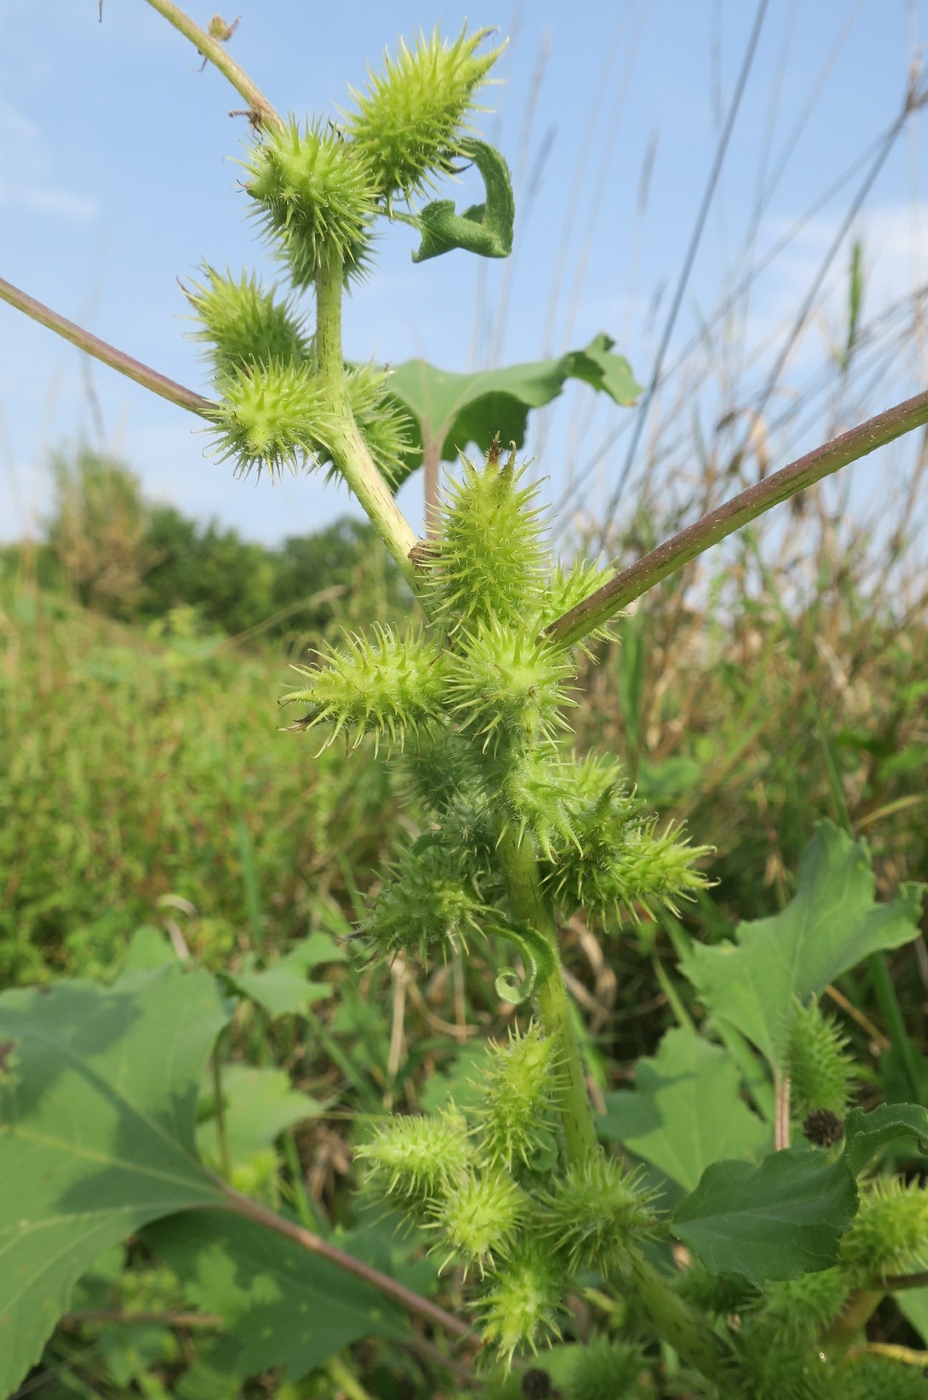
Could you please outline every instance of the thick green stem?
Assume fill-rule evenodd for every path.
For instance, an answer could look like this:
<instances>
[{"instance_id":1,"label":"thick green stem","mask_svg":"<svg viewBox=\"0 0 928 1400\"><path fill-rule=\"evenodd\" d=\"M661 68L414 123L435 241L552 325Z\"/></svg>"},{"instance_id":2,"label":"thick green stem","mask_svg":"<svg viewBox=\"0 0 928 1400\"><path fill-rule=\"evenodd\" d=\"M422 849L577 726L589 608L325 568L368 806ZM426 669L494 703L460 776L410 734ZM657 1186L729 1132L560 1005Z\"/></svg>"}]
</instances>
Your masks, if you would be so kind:
<instances>
[{"instance_id":1,"label":"thick green stem","mask_svg":"<svg viewBox=\"0 0 928 1400\"><path fill-rule=\"evenodd\" d=\"M537 930L551 946L555 962L554 971L538 989L537 1000L542 1023L548 1035L559 1039L561 1050L560 1112L568 1164L577 1166L592 1159L599 1150L579 1047L571 1020L569 1003L561 969L553 910L542 890L537 861L527 837L522 839L510 824L502 830L498 851L507 881L511 911L515 919Z\"/></svg>"},{"instance_id":2,"label":"thick green stem","mask_svg":"<svg viewBox=\"0 0 928 1400\"><path fill-rule=\"evenodd\" d=\"M416 590L419 582L411 554L417 543L417 538L373 461L353 419L347 396L342 341L343 261L336 252L330 251L325 256L316 280L317 303L316 352L318 374L329 383L335 424L330 445L333 460L383 540L407 582Z\"/></svg>"},{"instance_id":3,"label":"thick green stem","mask_svg":"<svg viewBox=\"0 0 928 1400\"><path fill-rule=\"evenodd\" d=\"M640 1255L633 1265L634 1288L637 1299L647 1313L657 1332L688 1363L708 1379L718 1383L722 1380L722 1359L706 1320L697 1316L644 1257Z\"/></svg>"}]
</instances>

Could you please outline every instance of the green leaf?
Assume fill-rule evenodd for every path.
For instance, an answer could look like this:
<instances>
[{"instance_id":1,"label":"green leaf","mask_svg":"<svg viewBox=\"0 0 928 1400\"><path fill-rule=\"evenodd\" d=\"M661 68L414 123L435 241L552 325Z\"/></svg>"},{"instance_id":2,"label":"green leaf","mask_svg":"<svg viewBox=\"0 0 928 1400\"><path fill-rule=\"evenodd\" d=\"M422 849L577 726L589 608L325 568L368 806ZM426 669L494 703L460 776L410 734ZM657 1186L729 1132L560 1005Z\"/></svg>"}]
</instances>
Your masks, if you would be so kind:
<instances>
[{"instance_id":1,"label":"green leaf","mask_svg":"<svg viewBox=\"0 0 928 1400\"><path fill-rule=\"evenodd\" d=\"M733 1160L710 1165L696 1190L676 1210L670 1230L713 1272L742 1274L758 1286L769 1280L784 1280L828 1268L837 1262L839 1241L856 1212L858 1200L855 1182L843 1158L829 1166L817 1152L784 1150L771 1155L758 1167Z\"/></svg>"},{"instance_id":2,"label":"green leaf","mask_svg":"<svg viewBox=\"0 0 928 1400\"><path fill-rule=\"evenodd\" d=\"M928 1155L928 1110L919 1105L894 1103L882 1105L868 1113L856 1108L848 1115L845 1125L845 1158L852 1173L857 1177L880 1150L891 1142L904 1138L914 1139L920 1151Z\"/></svg>"},{"instance_id":3,"label":"green leaf","mask_svg":"<svg viewBox=\"0 0 928 1400\"><path fill-rule=\"evenodd\" d=\"M916 1330L924 1342L928 1342L928 1288L904 1290L894 1294L894 1300L902 1313Z\"/></svg>"},{"instance_id":4,"label":"green leaf","mask_svg":"<svg viewBox=\"0 0 928 1400\"><path fill-rule=\"evenodd\" d=\"M267 970L260 972L242 972L224 974L233 987L263 1007L273 1017L289 1014L300 1014L315 1002L329 997L332 991L331 984L307 982L307 972L320 964L347 960L347 955L326 933L316 932L300 942L293 950Z\"/></svg>"},{"instance_id":5,"label":"green leaf","mask_svg":"<svg viewBox=\"0 0 928 1400\"><path fill-rule=\"evenodd\" d=\"M459 248L486 258L506 258L512 251L515 208L508 165L501 153L488 144L478 140L470 140L461 144L463 151L473 159L484 181L486 196L484 203L470 207L458 216L453 200L442 200L429 203L416 215L394 215L420 229L422 236L420 247L411 255L417 263Z\"/></svg>"},{"instance_id":6,"label":"green leaf","mask_svg":"<svg viewBox=\"0 0 928 1400\"><path fill-rule=\"evenodd\" d=\"M224 1067L222 1081L226 1136L232 1166L248 1165L255 1156L268 1150L286 1128L322 1113L323 1105L309 1095L292 1089L288 1074L280 1069L233 1064ZM202 1158L219 1168L220 1158L216 1121L214 1117L199 1126L196 1139Z\"/></svg>"},{"instance_id":7,"label":"green leaf","mask_svg":"<svg viewBox=\"0 0 928 1400\"><path fill-rule=\"evenodd\" d=\"M438 449L443 460L452 461L472 442L485 454L498 432L503 445L514 441L518 449L525 443L528 413L547 404L560 394L567 379L577 377L623 406L633 403L640 391L625 357L612 353L613 340L602 332L584 349L569 352L559 359L525 363L467 374L440 370L421 359L404 362L393 371L387 383L387 393L412 419L414 444L406 458L405 473L394 473L393 483L396 487L423 462L423 446Z\"/></svg>"},{"instance_id":8,"label":"green leaf","mask_svg":"<svg viewBox=\"0 0 928 1400\"><path fill-rule=\"evenodd\" d=\"M366 1336L396 1336L407 1330L402 1312L368 1285L287 1240L243 1218L209 1212L196 1212L158 1222L145 1231L145 1240L180 1277L186 1299L192 1307L224 1317L224 1334L209 1355L209 1365L245 1378L280 1366L295 1380L351 1342Z\"/></svg>"},{"instance_id":9,"label":"green leaf","mask_svg":"<svg viewBox=\"0 0 928 1400\"><path fill-rule=\"evenodd\" d=\"M754 1161L770 1143L770 1131L740 1098L738 1069L726 1051L686 1029L672 1029L663 1036L656 1057L639 1059L636 1072L636 1090L606 1095L607 1115L596 1123L601 1138L619 1142L685 1188L693 1192L709 1164L732 1158Z\"/></svg>"},{"instance_id":10,"label":"green leaf","mask_svg":"<svg viewBox=\"0 0 928 1400\"><path fill-rule=\"evenodd\" d=\"M43 1344L67 1306L73 1284L109 1248L150 1220L181 1210L223 1202L221 1191L197 1160L194 1137L198 1093L207 1057L227 1014L212 978L202 970L185 974L176 961L155 970L129 973L108 988L85 982L60 982L48 988L7 991L0 998L0 1183L0 1396L10 1393L40 1356Z\"/></svg>"},{"instance_id":11,"label":"green leaf","mask_svg":"<svg viewBox=\"0 0 928 1400\"><path fill-rule=\"evenodd\" d=\"M923 887L905 883L892 904L876 904L873 897L875 884L866 843L857 843L831 822L822 822L803 853L796 896L780 913L769 918L743 923L737 929L737 945L695 946L681 967L712 1014L723 1017L752 1041L776 1068L784 1064L790 1016L795 999L802 1001L821 994L829 983L876 950L898 947L917 936Z\"/></svg>"}]
</instances>

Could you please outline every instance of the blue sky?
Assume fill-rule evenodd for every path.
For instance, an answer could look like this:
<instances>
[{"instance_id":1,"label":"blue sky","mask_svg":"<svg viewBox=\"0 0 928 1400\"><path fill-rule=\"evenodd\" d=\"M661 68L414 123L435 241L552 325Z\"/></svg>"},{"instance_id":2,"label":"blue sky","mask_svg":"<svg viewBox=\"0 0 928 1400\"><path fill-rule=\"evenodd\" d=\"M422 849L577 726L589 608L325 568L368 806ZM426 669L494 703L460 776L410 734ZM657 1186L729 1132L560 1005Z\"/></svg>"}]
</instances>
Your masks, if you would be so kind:
<instances>
[{"instance_id":1,"label":"blue sky","mask_svg":"<svg viewBox=\"0 0 928 1400\"><path fill-rule=\"evenodd\" d=\"M236 0L242 20L229 48L282 112L334 114L386 46L419 27L493 24L511 37L482 127L507 155L517 180L517 253L508 264L489 266L458 252L417 268L411 262L412 230L385 229L375 278L356 292L346 314L347 353L397 363L416 354L458 370L561 352L607 330L647 379L757 8L751 0L480 0L464 9L427 0L313 0ZM275 271L246 221L235 162L248 132L236 93L142 0L105 0L101 24L95 0L0 0L0 275L144 361L192 387L205 388L204 369L185 334L185 304L177 282L202 261ZM927 0L770 0L755 60L673 341L672 356L712 311L731 274L760 189L765 204L754 247L767 249L898 116L911 63L928 28ZM240 481L206 456L197 421L97 365L89 373L77 352L0 303L0 537L12 538L39 520L48 503L47 455L83 437L102 441L137 469L150 496L267 541L316 529L349 507L346 495L312 476L271 484ZM896 143L849 234L864 238L869 318L924 278L918 242L928 225L921 193L926 178L924 117L914 116ZM756 282L750 303L713 325L745 391L755 392L862 176L862 171L810 220ZM581 386L565 395L534 439L554 493L602 447L620 416ZM830 342L841 338L847 251L843 248L788 369L797 381L828 367ZM920 376L917 336L910 336L880 377L858 391L856 407L871 412L912 391ZM820 412L770 435L772 456L813 445L830 411L824 399ZM622 464L622 440L586 477L590 505L608 495ZM692 390L702 413L725 401L724 373ZM689 411L685 385L659 409L665 415ZM413 481L403 497L412 517L419 515L419 485ZM201 24L213 13L214 2L187 7Z\"/></svg>"}]
</instances>

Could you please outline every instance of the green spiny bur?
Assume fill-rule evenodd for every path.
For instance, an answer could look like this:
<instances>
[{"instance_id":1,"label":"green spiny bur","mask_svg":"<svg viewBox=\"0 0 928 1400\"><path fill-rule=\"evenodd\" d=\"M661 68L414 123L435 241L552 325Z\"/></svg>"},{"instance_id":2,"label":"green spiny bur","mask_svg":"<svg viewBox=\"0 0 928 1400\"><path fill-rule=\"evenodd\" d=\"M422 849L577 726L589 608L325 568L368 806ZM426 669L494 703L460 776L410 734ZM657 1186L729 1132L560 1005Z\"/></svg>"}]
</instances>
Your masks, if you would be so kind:
<instances>
[{"instance_id":1,"label":"green spiny bur","mask_svg":"<svg viewBox=\"0 0 928 1400\"><path fill-rule=\"evenodd\" d=\"M451 1258L463 1256L466 1262L477 1264L482 1277L486 1266L508 1257L516 1237L529 1212L529 1199L506 1172L491 1168L458 1181L447 1192L436 1212L436 1225L440 1227L451 1249Z\"/></svg>"},{"instance_id":2,"label":"green spiny bur","mask_svg":"<svg viewBox=\"0 0 928 1400\"><path fill-rule=\"evenodd\" d=\"M330 744L343 731L356 747L367 733L401 748L408 733L417 733L423 726L440 721L442 714L442 655L415 630L401 637L393 629L375 625L369 638L355 634L345 638L340 648L329 650L319 667L294 667L309 681L306 686L283 697L282 702L308 706L305 714L297 721L298 727L309 728L324 724L332 725L326 741Z\"/></svg>"},{"instance_id":3,"label":"green spiny bur","mask_svg":"<svg viewBox=\"0 0 928 1400\"><path fill-rule=\"evenodd\" d=\"M539 1345L558 1337L563 1278L553 1253L537 1241L523 1239L519 1246L507 1259L504 1270L494 1278L490 1292L480 1300L485 1342L495 1346L501 1356L509 1359L524 1345L536 1350Z\"/></svg>"},{"instance_id":4,"label":"green spiny bur","mask_svg":"<svg viewBox=\"0 0 928 1400\"><path fill-rule=\"evenodd\" d=\"M845 1115L851 1095L855 1072L853 1059L846 1053L849 1041L833 1017L823 1015L814 999L807 1007L796 1004L791 1024L787 1054L787 1071L790 1077L793 1112L801 1120L814 1110L827 1110L842 1119Z\"/></svg>"},{"instance_id":5,"label":"green spiny bur","mask_svg":"<svg viewBox=\"0 0 928 1400\"><path fill-rule=\"evenodd\" d=\"M446 693L450 714L463 732L477 739L483 752L496 754L501 745L521 747L551 739L554 730L565 725L560 710L569 699L564 683L574 675L574 667L569 658L530 632L527 636L493 618L457 635L461 650L450 653Z\"/></svg>"},{"instance_id":6,"label":"green spiny bur","mask_svg":"<svg viewBox=\"0 0 928 1400\"><path fill-rule=\"evenodd\" d=\"M900 1178L881 1178L876 1180L862 1196L859 1211L842 1242L842 1255L847 1263L868 1274L880 1276L915 1268L923 1268L928 1261L928 1191L918 1182L907 1183Z\"/></svg>"},{"instance_id":7,"label":"green spiny bur","mask_svg":"<svg viewBox=\"0 0 928 1400\"><path fill-rule=\"evenodd\" d=\"M482 1108L479 1117L481 1151L489 1162L498 1163L511 1170L520 1163L529 1166L550 1137L549 1119L552 1093L555 1086L557 1046L553 1040L545 1037L540 1026L532 1023L524 1034L514 1029L505 1043L488 1043L487 1061L480 1076L484 1092Z\"/></svg>"},{"instance_id":8,"label":"green spiny bur","mask_svg":"<svg viewBox=\"0 0 928 1400\"><path fill-rule=\"evenodd\" d=\"M628 1174L618 1159L600 1156L584 1164L570 1168L565 1177L555 1181L551 1190L544 1198L544 1213L538 1227L552 1249L566 1257L571 1273L583 1268L596 1267L605 1270L624 1264L637 1244L653 1232L655 1222L651 1195L643 1189L637 1176Z\"/></svg>"},{"instance_id":9,"label":"green spiny bur","mask_svg":"<svg viewBox=\"0 0 928 1400\"><path fill-rule=\"evenodd\" d=\"M216 451L220 459L235 458L239 473L267 470L273 478L286 468L292 471L326 458L334 421L328 396L309 363L290 360L226 371L217 380L222 399L214 415Z\"/></svg>"},{"instance_id":10,"label":"green spiny bur","mask_svg":"<svg viewBox=\"0 0 928 1400\"><path fill-rule=\"evenodd\" d=\"M362 931L372 939L381 953L389 955L403 949L416 949L422 961L437 950L448 952L452 946L465 947L468 935L480 931L482 922L490 912L455 852L435 838L425 837L403 851L391 869L390 876L377 896L362 924Z\"/></svg>"},{"instance_id":11,"label":"green spiny bur","mask_svg":"<svg viewBox=\"0 0 928 1400\"><path fill-rule=\"evenodd\" d=\"M474 1155L463 1118L454 1110L437 1115L395 1117L387 1124L377 1128L371 1140L356 1149L356 1156L367 1165L366 1187L369 1191L413 1213L418 1221L422 1207L442 1199L448 1189L468 1171Z\"/></svg>"},{"instance_id":12,"label":"green spiny bur","mask_svg":"<svg viewBox=\"0 0 928 1400\"><path fill-rule=\"evenodd\" d=\"M267 369L274 365L300 363L311 358L311 339L288 298L281 301L275 299L274 291L263 288L254 273L243 272L237 282L228 271L224 274L204 264L205 283L195 283L184 289L200 327L192 336L205 344L215 373L219 378L258 366Z\"/></svg>"},{"instance_id":13,"label":"green spiny bur","mask_svg":"<svg viewBox=\"0 0 928 1400\"><path fill-rule=\"evenodd\" d=\"M252 148L247 159L245 189L254 202L257 220L288 266L295 287L309 287L319 274L323 253L335 251L343 261L347 274L362 271L375 217L377 190L370 171L362 155L333 131L316 122L302 127L293 119L284 129L267 132L262 142Z\"/></svg>"},{"instance_id":14,"label":"green spiny bur","mask_svg":"<svg viewBox=\"0 0 928 1400\"><path fill-rule=\"evenodd\" d=\"M425 190L435 173L447 173L461 153L460 142L471 130L465 122L472 108L473 93L484 81L500 50L478 56L475 51L490 32L487 28L468 36L465 28L454 42L443 42L437 27L427 39L422 33L410 48L401 38L395 58L386 52L381 72L369 69L367 92L351 90L358 111L347 115L345 126L360 154L364 157L379 195L388 200L397 193L406 196Z\"/></svg>"},{"instance_id":15,"label":"green spiny bur","mask_svg":"<svg viewBox=\"0 0 928 1400\"><path fill-rule=\"evenodd\" d=\"M898 1363L882 1357L871 1356L862 1358L849 1368L842 1380L841 1400L928 1400L928 1377L917 1367Z\"/></svg>"},{"instance_id":16,"label":"green spiny bur","mask_svg":"<svg viewBox=\"0 0 928 1400\"><path fill-rule=\"evenodd\" d=\"M499 465L498 448L494 445L483 468L476 468L467 458L461 458L461 477L448 485L442 509L438 562L431 572L430 610L453 634L464 628L471 632L481 623L514 628L520 635L531 635L527 624L537 612L542 595L544 571L549 560L540 540L536 486L519 487L527 467L516 468L514 452L505 465Z\"/></svg>"},{"instance_id":17,"label":"green spiny bur","mask_svg":"<svg viewBox=\"0 0 928 1400\"><path fill-rule=\"evenodd\" d=\"M645 1392L638 1390L638 1382L644 1372L646 1363L640 1348L632 1344L601 1336L592 1339L581 1349L571 1373L566 1400L628 1400Z\"/></svg>"}]
</instances>

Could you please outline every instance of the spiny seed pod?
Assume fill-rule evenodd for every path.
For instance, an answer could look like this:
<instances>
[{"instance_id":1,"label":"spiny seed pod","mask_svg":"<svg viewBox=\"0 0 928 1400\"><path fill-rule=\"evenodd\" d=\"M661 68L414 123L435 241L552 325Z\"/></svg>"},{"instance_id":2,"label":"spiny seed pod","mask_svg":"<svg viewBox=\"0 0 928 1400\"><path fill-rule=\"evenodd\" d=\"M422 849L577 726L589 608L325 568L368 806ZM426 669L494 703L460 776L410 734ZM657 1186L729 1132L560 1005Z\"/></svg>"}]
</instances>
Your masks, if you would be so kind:
<instances>
[{"instance_id":1,"label":"spiny seed pod","mask_svg":"<svg viewBox=\"0 0 928 1400\"><path fill-rule=\"evenodd\" d=\"M862 1196L860 1207L850 1229L842 1241L842 1255L846 1262L874 1275L891 1274L912 1267L923 1268L928 1260L928 1191L917 1182L907 1184L900 1178L881 1178L876 1180Z\"/></svg>"},{"instance_id":2,"label":"spiny seed pod","mask_svg":"<svg viewBox=\"0 0 928 1400\"><path fill-rule=\"evenodd\" d=\"M638 1393L637 1384L645 1369L645 1361L641 1350L634 1345L600 1336L592 1339L580 1350L571 1373L566 1400L627 1400Z\"/></svg>"},{"instance_id":3,"label":"spiny seed pod","mask_svg":"<svg viewBox=\"0 0 928 1400\"><path fill-rule=\"evenodd\" d=\"M395 400L390 399L384 392L388 374L372 364L354 366L346 377L346 392L351 413L375 464L389 482L393 482L396 472L402 468L404 456L411 448L411 423Z\"/></svg>"},{"instance_id":4,"label":"spiny seed pod","mask_svg":"<svg viewBox=\"0 0 928 1400\"><path fill-rule=\"evenodd\" d=\"M519 1348L528 1347L536 1351L539 1345L560 1335L558 1316L563 1279L553 1252L536 1241L524 1240L506 1262L505 1268L494 1281L493 1290L479 1302L484 1317L483 1335L485 1343L495 1346L501 1356L510 1359Z\"/></svg>"},{"instance_id":5,"label":"spiny seed pod","mask_svg":"<svg viewBox=\"0 0 928 1400\"><path fill-rule=\"evenodd\" d=\"M472 1174L451 1187L435 1214L435 1223L442 1231L452 1249L449 1260L461 1255L468 1261L476 1264L482 1277L487 1266L493 1266L495 1260L507 1257L511 1251L514 1240L528 1213L529 1199L508 1174L492 1169L478 1174Z\"/></svg>"},{"instance_id":6,"label":"spiny seed pod","mask_svg":"<svg viewBox=\"0 0 928 1400\"><path fill-rule=\"evenodd\" d=\"M413 1212L442 1199L449 1188L466 1174L474 1157L464 1118L453 1109L436 1115L396 1117L388 1124L377 1129L372 1140L356 1149L355 1157L368 1164L365 1186L373 1194Z\"/></svg>"},{"instance_id":7,"label":"spiny seed pod","mask_svg":"<svg viewBox=\"0 0 928 1400\"><path fill-rule=\"evenodd\" d=\"M618 1159L598 1156L584 1165L572 1167L565 1177L555 1182L554 1188L544 1199L544 1207L538 1230L566 1259L571 1273L588 1266L606 1269L624 1262L633 1246L652 1232L655 1218L650 1207L652 1195L642 1189L637 1175L627 1175Z\"/></svg>"},{"instance_id":8,"label":"spiny seed pod","mask_svg":"<svg viewBox=\"0 0 928 1400\"><path fill-rule=\"evenodd\" d=\"M314 282L326 253L334 250L343 261L346 275L362 271L370 239L372 221L376 213L376 189L367 166L357 150L331 130L323 130L318 124L302 127L293 119L284 129L266 132L261 144L253 147L245 164L247 174L245 189L256 205L257 216L267 236L276 243L289 268L294 285L303 288Z\"/></svg>"},{"instance_id":9,"label":"spiny seed pod","mask_svg":"<svg viewBox=\"0 0 928 1400\"><path fill-rule=\"evenodd\" d=\"M327 745L344 731L355 748L367 733L401 747L406 737L441 717L442 679L442 659L439 651L414 630L401 637L394 630L376 624L370 638L354 634L346 637L341 648L328 651L320 667L294 667L310 684L283 697L281 703L296 703L308 707L296 726L308 729L325 723L333 726Z\"/></svg>"},{"instance_id":10,"label":"spiny seed pod","mask_svg":"<svg viewBox=\"0 0 928 1400\"><path fill-rule=\"evenodd\" d=\"M448 484L442 508L438 567L430 571L433 613L454 633L492 620L525 631L528 617L538 608L547 556L539 538L538 509L533 506L538 486L518 487L527 465L516 469L514 452L506 464L500 468L497 448L493 448L482 470L461 457L461 479Z\"/></svg>"},{"instance_id":11,"label":"spiny seed pod","mask_svg":"<svg viewBox=\"0 0 928 1400\"><path fill-rule=\"evenodd\" d=\"M569 911L581 906L601 914L624 909L633 912L636 903L661 902L674 909L676 899L706 886L706 876L692 866L711 852L709 847L691 847L687 840L679 841L673 828L657 834L655 819L642 820L637 814L637 805L620 787L609 787L592 803L569 814L574 841L558 851L557 860L544 876L556 902Z\"/></svg>"},{"instance_id":12,"label":"spiny seed pod","mask_svg":"<svg viewBox=\"0 0 928 1400\"><path fill-rule=\"evenodd\" d=\"M596 591L613 576L614 570L601 568L596 564L582 557L575 560L569 569L557 564L541 598L539 621L541 627L546 627ZM588 633L586 643L596 639L604 640L611 636L611 623L606 623Z\"/></svg>"},{"instance_id":13,"label":"spiny seed pod","mask_svg":"<svg viewBox=\"0 0 928 1400\"><path fill-rule=\"evenodd\" d=\"M481 1148L488 1162L500 1164L511 1170L520 1162L528 1167L547 1143L550 1133L547 1121L556 1084L557 1064L557 1041L544 1036L540 1026L533 1023L523 1035L515 1028L503 1044L488 1042L487 1061L480 1076L484 1092L479 1118Z\"/></svg>"},{"instance_id":14,"label":"spiny seed pod","mask_svg":"<svg viewBox=\"0 0 928 1400\"><path fill-rule=\"evenodd\" d=\"M568 766L547 745L503 752L500 762L489 765L490 775L494 781L496 806L502 807L506 817L518 831L521 839L527 830L531 832L546 859L556 864L559 858L557 853L567 845L577 845L577 838L571 822L571 814L564 800L563 772Z\"/></svg>"},{"instance_id":15,"label":"spiny seed pod","mask_svg":"<svg viewBox=\"0 0 928 1400\"><path fill-rule=\"evenodd\" d=\"M476 739L484 753L496 754L502 744L508 749L549 739L557 729L567 727L559 709L571 701L564 684L574 676L574 667L568 655L539 639L534 630L527 635L494 620L478 623L474 630L457 634L461 650L449 654L447 689L449 708L461 731Z\"/></svg>"},{"instance_id":16,"label":"spiny seed pod","mask_svg":"<svg viewBox=\"0 0 928 1400\"><path fill-rule=\"evenodd\" d=\"M790 1077L793 1109L801 1120L814 1110L828 1110L841 1120L845 1116L854 1078L854 1062L846 1052L848 1040L833 1017L822 1015L817 1002L813 1000L808 1007L795 1006L791 1024L787 1052L787 1071Z\"/></svg>"},{"instance_id":17,"label":"spiny seed pod","mask_svg":"<svg viewBox=\"0 0 928 1400\"><path fill-rule=\"evenodd\" d=\"M262 287L255 274L244 271L237 282L228 271L224 275L208 265L203 265L207 284L195 283L184 291L201 327L192 337L205 343L216 374L220 377L248 370L256 366L266 369L274 364L286 365L309 360L311 351L310 339L300 320L295 316L290 300L276 301L273 291Z\"/></svg>"},{"instance_id":18,"label":"spiny seed pod","mask_svg":"<svg viewBox=\"0 0 928 1400\"><path fill-rule=\"evenodd\" d=\"M347 116L346 127L370 169L379 194L389 200L396 192L407 196L425 189L433 174L448 172L459 153L461 139L472 130L464 123L472 107L472 95L485 78L501 49L478 57L475 52L490 30L485 28L468 37L465 28L453 43L443 43L437 27L428 39L421 33L411 50L401 38L396 59L386 52L381 73L369 69L368 92L350 91L359 111Z\"/></svg>"},{"instance_id":19,"label":"spiny seed pod","mask_svg":"<svg viewBox=\"0 0 928 1400\"><path fill-rule=\"evenodd\" d=\"M785 1345L794 1344L827 1326L838 1317L852 1288L845 1270L837 1267L805 1275L793 1280L768 1284L764 1295L762 1315L770 1329L771 1336L775 1336Z\"/></svg>"},{"instance_id":20,"label":"spiny seed pod","mask_svg":"<svg viewBox=\"0 0 928 1400\"><path fill-rule=\"evenodd\" d=\"M222 397L214 416L215 432L215 450L221 459L234 458L240 472L266 469L273 477L286 468L294 472L309 462L326 460L333 421L328 397L308 363L290 361L252 367L223 375L218 384Z\"/></svg>"},{"instance_id":21,"label":"spiny seed pod","mask_svg":"<svg viewBox=\"0 0 928 1400\"><path fill-rule=\"evenodd\" d=\"M389 955L400 950L415 949L423 962L431 950L466 945L467 934L480 931L481 922L490 912L483 902L472 879L467 876L456 853L434 838L426 836L404 851L392 868L391 877L383 886L361 926L362 931L372 938L381 952Z\"/></svg>"},{"instance_id":22,"label":"spiny seed pod","mask_svg":"<svg viewBox=\"0 0 928 1400\"><path fill-rule=\"evenodd\" d=\"M884 1357L870 1356L859 1359L855 1357L854 1363L841 1378L841 1395L844 1400L928 1400L928 1381L917 1367L899 1363Z\"/></svg>"}]
</instances>

